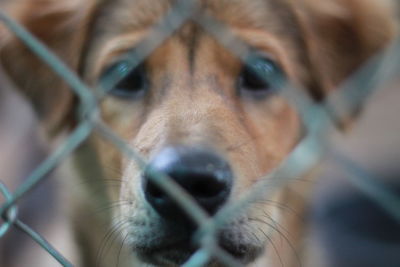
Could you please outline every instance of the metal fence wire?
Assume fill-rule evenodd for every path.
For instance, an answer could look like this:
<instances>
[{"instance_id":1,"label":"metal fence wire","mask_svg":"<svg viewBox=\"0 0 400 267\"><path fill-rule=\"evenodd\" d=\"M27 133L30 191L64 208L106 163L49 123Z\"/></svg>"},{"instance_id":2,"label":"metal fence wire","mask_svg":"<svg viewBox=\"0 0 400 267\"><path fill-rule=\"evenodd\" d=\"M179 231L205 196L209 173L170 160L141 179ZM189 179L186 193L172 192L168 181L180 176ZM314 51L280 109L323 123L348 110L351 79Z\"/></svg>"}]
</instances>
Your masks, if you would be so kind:
<instances>
[{"instance_id":1,"label":"metal fence wire","mask_svg":"<svg viewBox=\"0 0 400 267\"><path fill-rule=\"evenodd\" d=\"M283 91L277 92L288 99L292 105L296 107L307 130L304 137L282 164L264 178L234 203L221 209L215 216L211 217L181 188L163 173L156 173L150 178L157 184L186 211L198 226L196 238L201 248L183 265L187 267L204 266L213 257L229 266L241 266L232 256L219 247L216 238L216 232L228 219L241 213L252 203L303 175L319 162L322 156L329 155L332 160L336 161L350 174L352 181L393 216L400 224L400 198L385 188L378 179L342 154L329 146L329 135L336 130L337 120L344 120L367 99L373 91L385 85L400 73L400 61L399 44L397 40L382 53L373 57L324 102L315 102L303 91L289 84L280 87ZM77 126L63 143L43 162L29 176L12 194L4 184L0 182L0 190L6 201L0 205L0 212L3 222L0 228L0 238L14 227L26 233L63 266L73 266L68 260L41 236L18 218L17 202L32 191L49 173L84 142L92 132L98 133L105 139L111 142L124 154L138 163L144 169L148 164L133 147L129 145L104 123L98 111L98 103L103 99L109 89L124 77L118 72L110 73L106 80L107 88L90 88L47 48L24 28L2 11L0 11L0 21L20 39L67 83L79 99L80 120ZM232 53L245 62L251 49L246 43L236 37L225 25L214 18L199 12L196 1L182 0L177 2L160 22L154 25L151 34L131 51L126 59L129 63L128 69L132 70L147 57L177 29L188 20L195 22L210 34ZM259 75L264 79L268 79L268 83L282 83L281 77L263 77Z\"/></svg>"}]
</instances>

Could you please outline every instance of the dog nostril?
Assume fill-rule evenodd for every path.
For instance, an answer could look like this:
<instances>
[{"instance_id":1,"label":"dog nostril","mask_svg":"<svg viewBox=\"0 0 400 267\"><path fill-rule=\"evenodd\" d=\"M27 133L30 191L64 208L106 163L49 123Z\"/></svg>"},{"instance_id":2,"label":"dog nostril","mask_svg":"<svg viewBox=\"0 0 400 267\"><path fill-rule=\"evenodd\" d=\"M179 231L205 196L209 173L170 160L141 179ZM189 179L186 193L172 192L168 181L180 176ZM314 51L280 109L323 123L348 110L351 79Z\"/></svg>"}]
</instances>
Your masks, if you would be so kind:
<instances>
[{"instance_id":1,"label":"dog nostril","mask_svg":"<svg viewBox=\"0 0 400 267\"><path fill-rule=\"evenodd\" d=\"M220 193L224 191L226 186L224 182L219 182L218 180L211 176L205 175L193 175L189 178L194 181L188 186L184 187L192 196L199 198L210 198L217 197Z\"/></svg>"},{"instance_id":2,"label":"dog nostril","mask_svg":"<svg viewBox=\"0 0 400 267\"><path fill-rule=\"evenodd\" d=\"M165 197L165 193L156 185L152 182L149 182L146 189L146 193L152 197L156 199L160 199L164 197Z\"/></svg>"},{"instance_id":3,"label":"dog nostril","mask_svg":"<svg viewBox=\"0 0 400 267\"><path fill-rule=\"evenodd\" d=\"M173 180L178 181L178 184L194 198L203 199L210 199L216 197L225 192L226 188L226 183L219 181L213 177L209 175L196 174L192 174L188 173L187 179L191 179L186 183L179 183L185 176L180 175L168 174ZM168 195L160 188L154 183L149 180L146 189L146 193L153 198L160 200L164 198L168 198Z\"/></svg>"},{"instance_id":4,"label":"dog nostril","mask_svg":"<svg viewBox=\"0 0 400 267\"><path fill-rule=\"evenodd\" d=\"M212 215L228 199L232 185L232 174L228 164L218 156L206 150L182 147L166 148L158 154L149 165L144 174L144 179L143 188L146 199L153 208L163 217L175 219L177 215L183 215L182 211L179 205L157 185L152 181L151 176L157 173L162 173L168 176L181 187L206 211Z\"/></svg>"}]
</instances>

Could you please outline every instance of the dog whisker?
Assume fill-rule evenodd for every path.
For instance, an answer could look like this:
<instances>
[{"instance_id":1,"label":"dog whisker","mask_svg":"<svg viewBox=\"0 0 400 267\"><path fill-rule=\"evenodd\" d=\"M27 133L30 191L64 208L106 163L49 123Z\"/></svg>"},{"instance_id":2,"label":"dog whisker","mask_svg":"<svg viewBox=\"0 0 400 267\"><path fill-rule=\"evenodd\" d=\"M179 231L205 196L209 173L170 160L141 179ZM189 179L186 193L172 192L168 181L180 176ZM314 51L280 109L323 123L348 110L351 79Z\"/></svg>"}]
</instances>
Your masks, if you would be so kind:
<instances>
[{"instance_id":1,"label":"dog whisker","mask_svg":"<svg viewBox=\"0 0 400 267\"><path fill-rule=\"evenodd\" d=\"M255 221L266 225L276 232L277 232L279 236L283 237L286 242L289 246L290 248L293 252L295 256L296 260L299 264L299 267L302 267L301 259L299 254L295 247L286 234L273 225L261 219L255 218L249 218L250 221ZM269 217L268 219L270 219ZM279 227L279 224L278 225Z\"/></svg>"},{"instance_id":2,"label":"dog whisker","mask_svg":"<svg viewBox=\"0 0 400 267\"><path fill-rule=\"evenodd\" d=\"M128 200L117 200L119 201L114 201L109 203L108 205L101 207L100 208L95 210L96 214L97 213L103 212L114 208L120 207L124 205L132 205L132 202Z\"/></svg>"},{"instance_id":3,"label":"dog whisker","mask_svg":"<svg viewBox=\"0 0 400 267\"><path fill-rule=\"evenodd\" d=\"M118 222L113 224L102 239L100 247L96 258L96 266L100 266L101 259L106 252L112 247L112 242L113 242L118 238L120 233L123 229L124 227L129 225L130 221L128 220L122 220Z\"/></svg>"},{"instance_id":4,"label":"dog whisker","mask_svg":"<svg viewBox=\"0 0 400 267\"><path fill-rule=\"evenodd\" d=\"M277 248L275 244L269 235L265 233L265 231L259 227L257 227L257 228L269 242L272 246L275 252L282 267L284 267L284 264L281 256L278 249Z\"/></svg>"},{"instance_id":5,"label":"dog whisker","mask_svg":"<svg viewBox=\"0 0 400 267\"><path fill-rule=\"evenodd\" d=\"M129 233L127 233L122 240L121 246L120 247L118 251L117 262L116 267L119 267L120 263L120 259L121 253L125 244L127 237L128 239Z\"/></svg>"},{"instance_id":6,"label":"dog whisker","mask_svg":"<svg viewBox=\"0 0 400 267\"><path fill-rule=\"evenodd\" d=\"M297 218L303 222L305 222L305 218L304 215L301 214L292 208L285 204L281 203L277 201L269 200L259 200L255 202L252 203L255 205L268 205L279 208L281 210L292 214L297 217Z\"/></svg>"}]
</instances>

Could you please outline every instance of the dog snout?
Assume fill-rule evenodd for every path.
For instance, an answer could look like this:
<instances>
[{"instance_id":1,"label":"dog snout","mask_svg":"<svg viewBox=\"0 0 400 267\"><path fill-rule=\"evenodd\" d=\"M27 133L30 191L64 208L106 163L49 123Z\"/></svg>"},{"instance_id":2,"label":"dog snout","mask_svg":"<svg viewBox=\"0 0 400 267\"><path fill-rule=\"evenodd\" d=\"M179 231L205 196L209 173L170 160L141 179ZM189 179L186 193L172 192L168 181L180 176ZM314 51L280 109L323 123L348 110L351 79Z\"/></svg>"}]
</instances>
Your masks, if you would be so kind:
<instances>
[{"instance_id":1,"label":"dog snout","mask_svg":"<svg viewBox=\"0 0 400 267\"><path fill-rule=\"evenodd\" d=\"M166 219L178 219L184 214L177 203L151 180L151 176L160 173L166 174L180 186L207 212L212 215L228 200L231 190L233 182L233 177L231 169L228 163L221 157L211 150L181 146L175 147L168 147L159 152L150 163L144 173L143 189L145 197L148 202L160 215Z\"/></svg>"}]
</instances>

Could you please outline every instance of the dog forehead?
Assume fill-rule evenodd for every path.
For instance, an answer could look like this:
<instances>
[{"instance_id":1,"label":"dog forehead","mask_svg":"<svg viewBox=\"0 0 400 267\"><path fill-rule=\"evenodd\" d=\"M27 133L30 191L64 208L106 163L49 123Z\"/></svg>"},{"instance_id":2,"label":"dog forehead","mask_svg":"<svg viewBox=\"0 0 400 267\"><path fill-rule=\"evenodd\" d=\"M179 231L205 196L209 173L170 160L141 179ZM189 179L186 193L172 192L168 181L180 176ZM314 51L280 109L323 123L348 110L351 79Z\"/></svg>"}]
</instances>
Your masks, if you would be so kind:
<instances>
[{"instance_id":1,"label":"dog forehead","mask_svg":"<svg viewBox=\"0 0 400 267\"><path fill-rule=\"evenodd\" d=\"M301 50L302 41L301 30L298 26L297 19L292 9L290 2L283 0L193 0L199 2L199 9L193 14L189 14L178 30L168 37L178 36L191 50L199 39L198 36L203 34L215 36L213 23L218 22L226 26L218 30L241 30L251 31L258 34L264 32L276 36L293 46L290 50L294 51ZM103 0L94 16L91 25L92 36L87 42L92 51L102 47L106 44L118 39L123 36L136 36L135 43L145 36L157 25L162 24L160 29L168 30L170 23L174 24L182 9L179 8L182 2L177 0ZM192 19L197 14L207 14L210 19L210 27L204 28ZM172 16L165 17L171 10L176 10Z\"/></svg>"},{"instance_id":2,"label":"dog forehead","mask_svg":"<svg viewBox=\"0 0 400 267\"><path fill-rule=\"evenodd\" d=\"M206 13L221 21L230 25L230 26L256 28L272 27L276 28L280 25L292 21L288 2L283 0L192 0L198 3L199 10L192 10L196 13ZM106 20L110 23L101 23L103 30L115 30L118 26L122 29L131 29L141 30L149 28L158 22L172 9L176 10L175 18L180 14L183 1L171 0L103 0L100 5L98 16L98 21ZM107 24L114 27L114 29L108 29ZM194 16L189 16L188 21L189 19Z\"/></svg>"},{"instance_id":3,"label":"dog forehead","mask_svg":"<svg viewBox=\"0 0 400 267\"><path fill-rule=\"evenodd\" d=\"M197 48L199 43L205 40L204 36L211 36L216 42L218 50L207 51L210 55L215 51L220 51L223 46L222 39L218 38L219 34L215 35L215 29L222 31L234 32L241 40L243 36L235 33L241 32L252 33L243 40L250 45L259 48L268 43L267 39L271 37L284 43L289 55L302 64L305 62L304 43L301 26L299 27L298 19L293 10L293 3L288 0L191 0L200 3L197 13L208 14L210 27L205 28L193 19L196 14L189 15L179 28L172 33L165 37L169 40L176 37L187 48L190 62L194 60L194 51L198 52ZM156 27L157 31L164 29L168 31L169 20L176 19L176 15L180 12L179 6L183 2L176 0L102 0L91 18L90 27L90 37L86 41L86 48L89 53L85 57L84 63L93 61L100 62L98 54L102 54L104 58L110 58L114 55L124 53L145 39L156 25L161 27ZM213 22L219 22L227 27L213 28ZM178 11L166 20L164 18L172 10ZM108 60L103 60L100 65ZM224 32L220 32L222 37Z\"/></svg>"}]
</instances>

